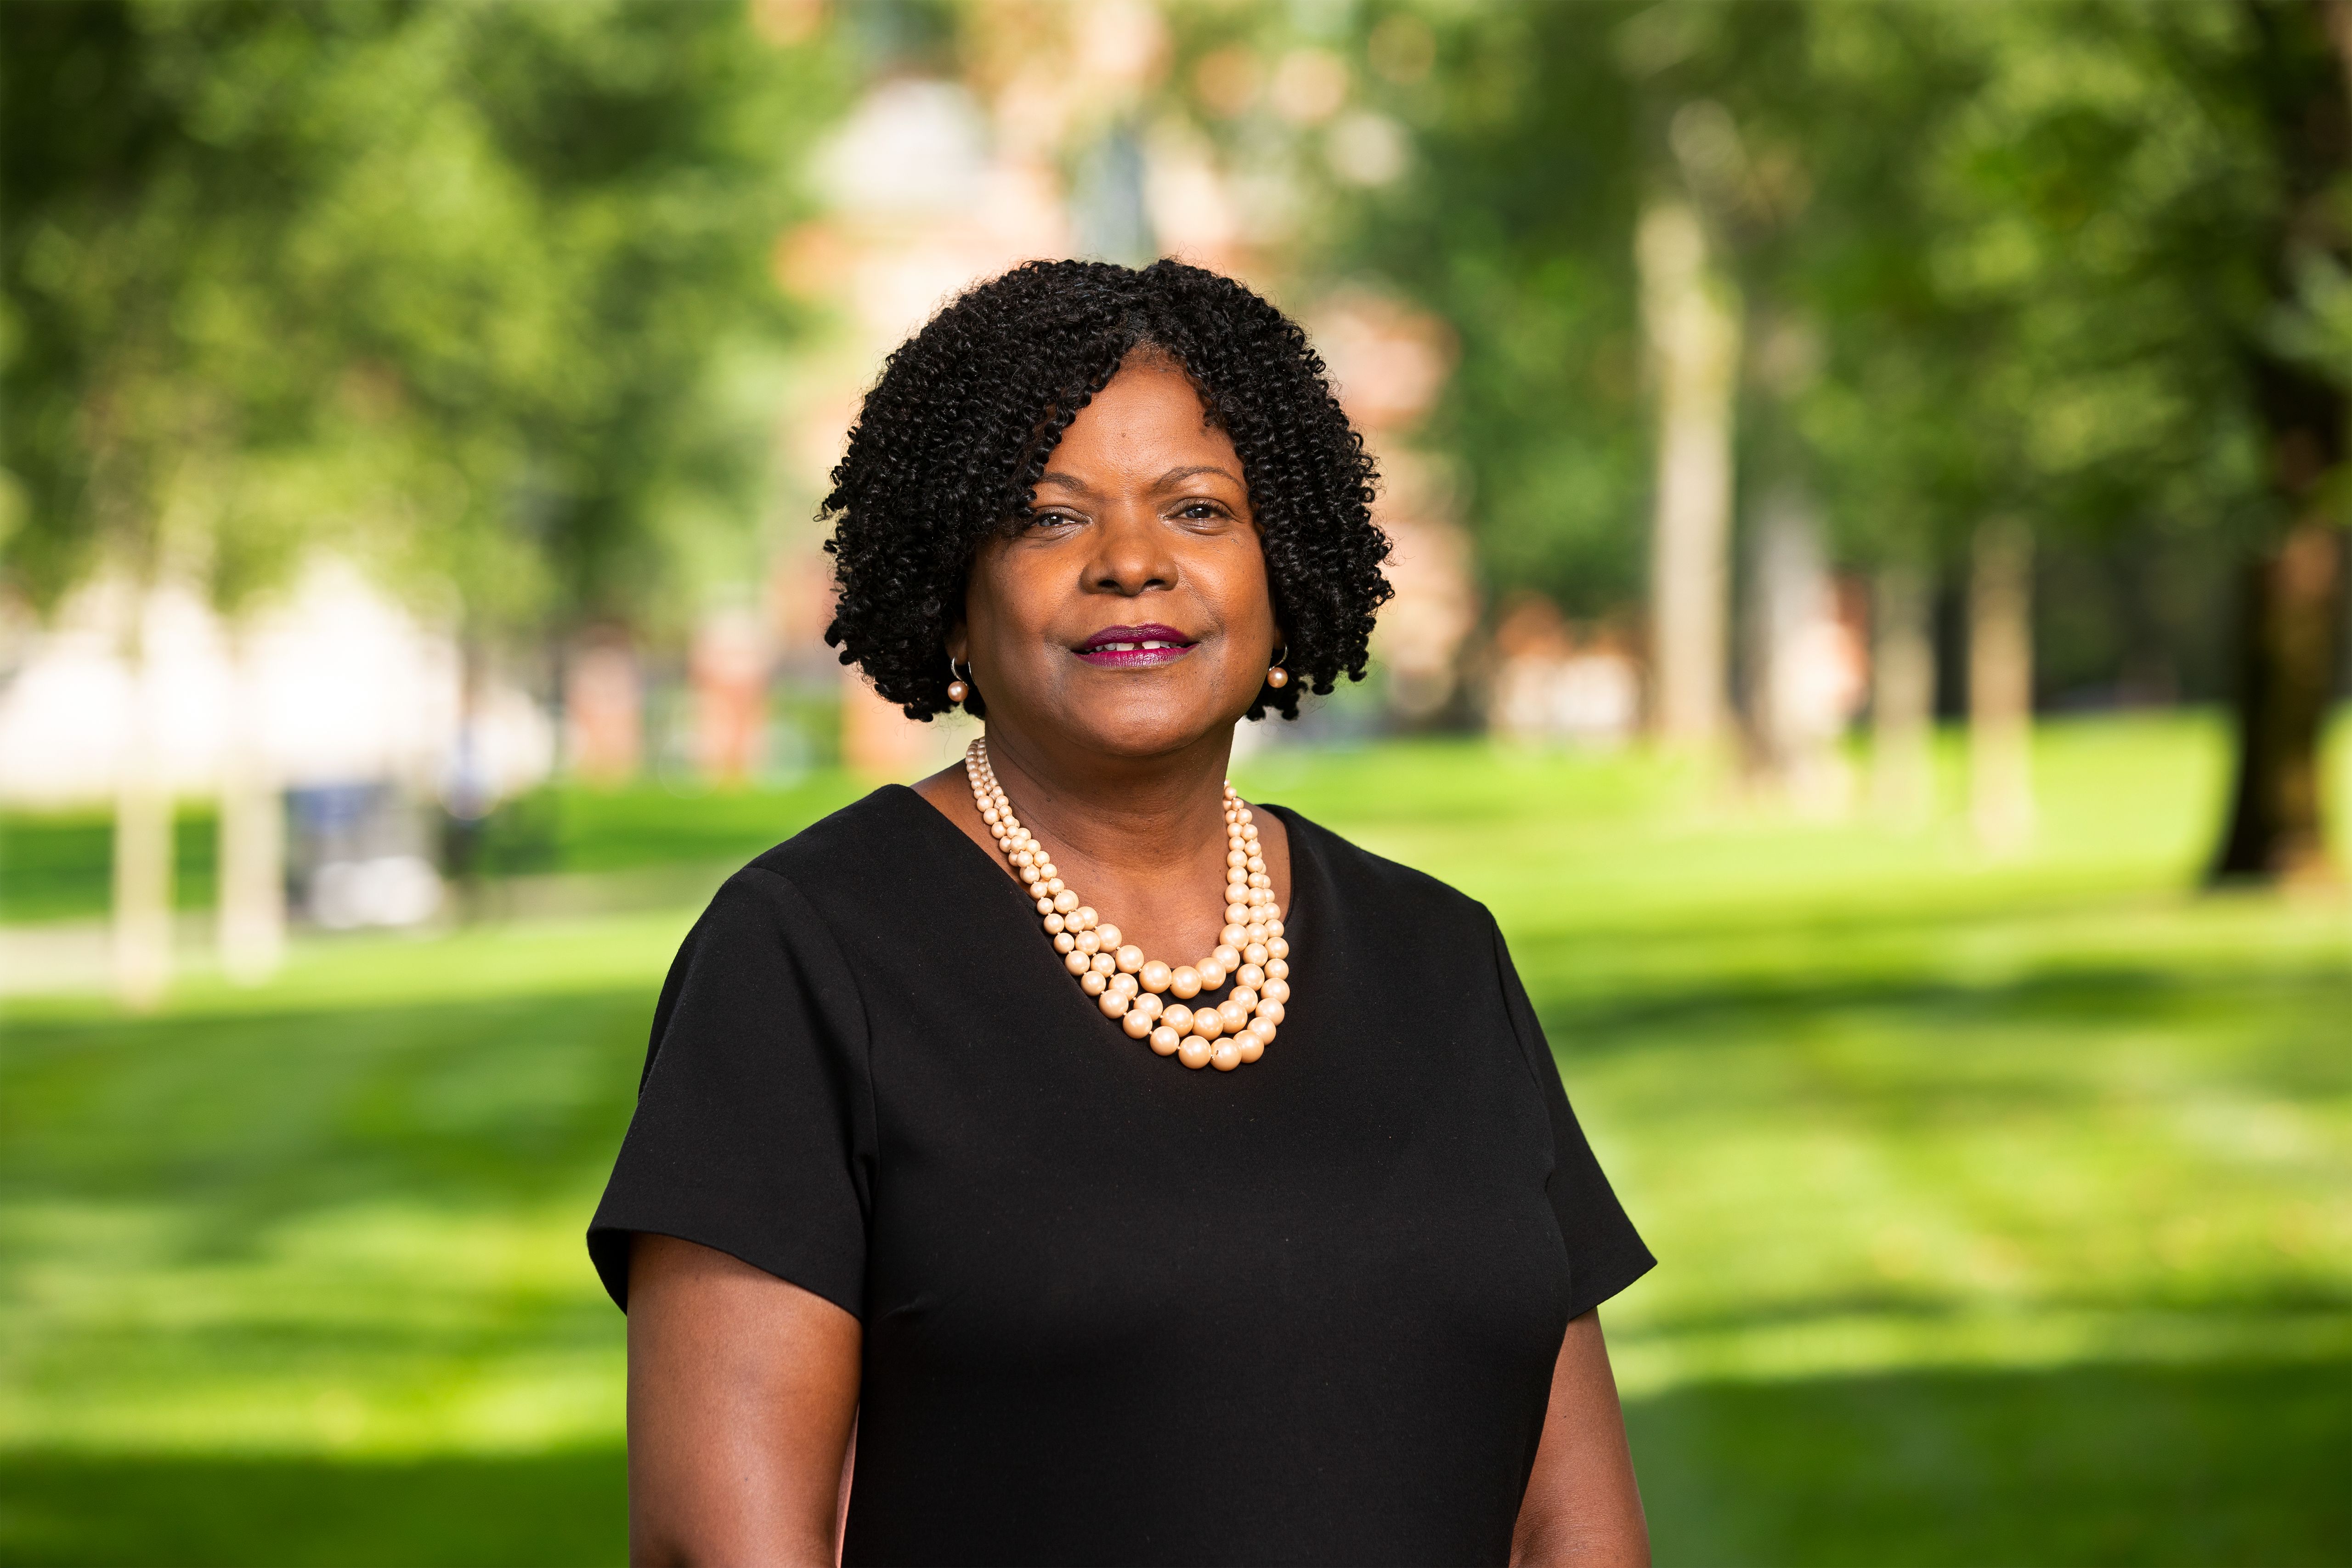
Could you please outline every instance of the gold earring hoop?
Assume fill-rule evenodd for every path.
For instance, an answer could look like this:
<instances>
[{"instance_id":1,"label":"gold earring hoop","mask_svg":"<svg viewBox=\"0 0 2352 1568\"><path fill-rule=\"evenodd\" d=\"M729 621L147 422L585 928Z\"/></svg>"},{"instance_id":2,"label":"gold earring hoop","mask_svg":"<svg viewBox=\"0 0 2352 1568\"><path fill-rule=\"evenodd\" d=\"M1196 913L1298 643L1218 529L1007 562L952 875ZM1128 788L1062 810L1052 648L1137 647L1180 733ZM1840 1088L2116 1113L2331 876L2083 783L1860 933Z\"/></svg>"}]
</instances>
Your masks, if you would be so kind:
<instances>
[{"instance_id":1,"label":"gold earring hoop","mask_svg":"<svg viewBox=\"0 0 2352 1568\"><path fill-rule=\"evenodd\" d=\"M971 688L968 682L956 675L956 660L950 656L949 659L950 679L946 689L948 698L951 705L961 705L970 694Z\"/></svg>"}]
</instances>

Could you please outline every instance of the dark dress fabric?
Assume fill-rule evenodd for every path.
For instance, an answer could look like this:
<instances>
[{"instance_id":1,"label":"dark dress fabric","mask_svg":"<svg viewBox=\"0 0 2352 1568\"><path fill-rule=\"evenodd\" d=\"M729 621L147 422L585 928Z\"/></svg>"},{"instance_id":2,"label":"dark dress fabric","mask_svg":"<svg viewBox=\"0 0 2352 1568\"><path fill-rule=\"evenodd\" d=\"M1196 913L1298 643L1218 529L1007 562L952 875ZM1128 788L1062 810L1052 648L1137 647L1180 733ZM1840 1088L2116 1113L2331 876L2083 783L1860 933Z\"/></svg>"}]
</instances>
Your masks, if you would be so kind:
<instances>
[{"instance_id":1,"label":"dark dress fabric","mask_svg":"<svg viewBox=\"0 0 2352 1568\"><path fill-rule=\"evenodd\" d=\"M917 793L893 785L807 829L730 879L687 940L663 989L635 1113L588 1239L604 1285L625 1308L628 1233L664 1233L715 1247L829 1299L864 1321L863 1378L847 1563L1439 1563L1505 1562L1566 1325L1653 1265L1586 1144L1497 929L1484 907L1426 876L1377 858L1278 806L1290 843L1293 1006L1262 1060L1230 1073L1189 1070L1126 1036L1068 976L1016 883Z\"/></svg>"}]
</instances>

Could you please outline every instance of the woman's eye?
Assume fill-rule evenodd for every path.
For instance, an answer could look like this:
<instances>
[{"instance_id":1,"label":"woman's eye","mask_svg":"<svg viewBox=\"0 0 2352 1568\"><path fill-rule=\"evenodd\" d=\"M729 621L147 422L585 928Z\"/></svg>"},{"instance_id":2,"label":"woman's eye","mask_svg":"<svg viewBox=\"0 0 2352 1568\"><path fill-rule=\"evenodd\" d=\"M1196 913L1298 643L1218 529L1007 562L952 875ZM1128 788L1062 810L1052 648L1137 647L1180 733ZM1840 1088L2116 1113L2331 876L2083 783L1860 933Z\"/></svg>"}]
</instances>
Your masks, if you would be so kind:
<instances>
[{"instance_id":1,"label":"woman's eye","mask_svg":"<svg viewBox=\"0 0 2352 1568\"><path fill-rule=\"evenodd\" d=\"M1214 503L1202 501L1188 503L1180 510L1178 515L1183 519L1200 521L1215 519L1223 515L1223 509Z\"/></svg>"}]
</instances>

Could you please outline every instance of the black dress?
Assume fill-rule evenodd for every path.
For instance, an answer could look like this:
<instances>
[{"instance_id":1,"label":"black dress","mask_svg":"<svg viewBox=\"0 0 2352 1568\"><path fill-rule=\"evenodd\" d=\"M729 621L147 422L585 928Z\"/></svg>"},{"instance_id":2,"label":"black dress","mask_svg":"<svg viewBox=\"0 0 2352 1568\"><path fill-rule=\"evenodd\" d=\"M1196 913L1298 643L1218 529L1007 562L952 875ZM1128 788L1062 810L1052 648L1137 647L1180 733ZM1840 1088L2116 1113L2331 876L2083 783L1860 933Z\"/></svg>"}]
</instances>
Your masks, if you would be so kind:
<instances>
[{"instance_id":1,"label":"black dress","mask_svg":"<svg viewBox=\"0 0 2352 1568\"><path fill-rule=\"evenodd\" d=\"M1564 1326L1653 1264L1592 1158L1495 923L1482 906L1428 877L1372 856L1277 806L1290 840L1293 1005L1262 1060L1230 1073L1188 1069L1127 1036L1067 974L1017 883L916 792L893 785L810 827L730 879L687 940L663 989L635 1114L588 1239L604 1284L625 1308L628 1232L665 1233L718 1248L836 1302L864 1321L862 1399L845 1554L848 1563L1502 1563L1538 1442Z\"/></svg>"}]
</instances>

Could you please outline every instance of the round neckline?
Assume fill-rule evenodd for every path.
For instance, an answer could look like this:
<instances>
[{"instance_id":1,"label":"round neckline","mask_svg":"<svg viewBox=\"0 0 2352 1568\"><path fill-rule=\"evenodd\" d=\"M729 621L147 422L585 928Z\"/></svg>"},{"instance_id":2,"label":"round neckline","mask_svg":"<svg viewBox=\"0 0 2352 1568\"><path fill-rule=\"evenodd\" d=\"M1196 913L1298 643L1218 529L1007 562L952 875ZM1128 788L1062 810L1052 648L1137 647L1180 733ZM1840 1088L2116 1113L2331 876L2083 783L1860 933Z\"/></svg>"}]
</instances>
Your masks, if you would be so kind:
<instances>
[{"instance_id":1,"label":"round neckline","mask_svg":"<svg viewBox=\"0 0 2352 1568\"><path fill-rule=\"evenodd\" d=\"M972 858L974 868L1013 897L1005 906L1009 914L1017 906L1023 925L1033 938L1039 933L1032 900L1026 897L1021 884L1004 873L995 858L971 838L944 811L909 785L895 783L884 785L881 793L902 795ZM1301 848L1300 819L1294 811L1269 803L1249 802L1252 809L1277 812L1283 819L1291 858L1290 901L1285 908L1285 936L1291 943L1291 962L1295 973L1300 958L1300 942L1293 934L1302 884L1301 863L1313 854ZM1056 959L1051 967L1056 977L1068 978L1049 942L1030 943L1040 952ZM1086 1012L1100 1020L1102 1015L1082 990L1066 986L1086 1006Z\"/></svg>"},{"instance_id":2,"label":"round neckline","mask_svg":"<svg viewBox=\"0 0 2352 1568\"><path fill-rule=\"evenodd\" d=\"M975 842L939 807L913 787L903 784L892 783L883 786L881 793L904 796L930 821L934 823L975 859L976 868L984 868L990 880L1019 898L1021 910L1026 916L1034 906L1034 900L1022 896L1023 885L1005 873L995 858Z\"/></svg>"},{"instance_id":3,"label":"round neckline","mask_svg":"<svg viewBox=\"0 0 2352 1568\"><path fill-rule=\"evenodd\" d=\"M950 819L945 812L912 786L896 782L882 786L882 793L905 796L989 870L992 879L1018 897L1024 915L1032 910L1034 901L1023 895L1022 885L1005 873L996 858L984 849ZM1295 811L1268 802L1247 802L1253 810L1265 810L1279 814L1283 819L1292 866L1290 901L1285 908L1286 934L1295 922L1302 879L1298 876L1299 848L1298 818Z\"/></svg>"}]
</instances>

